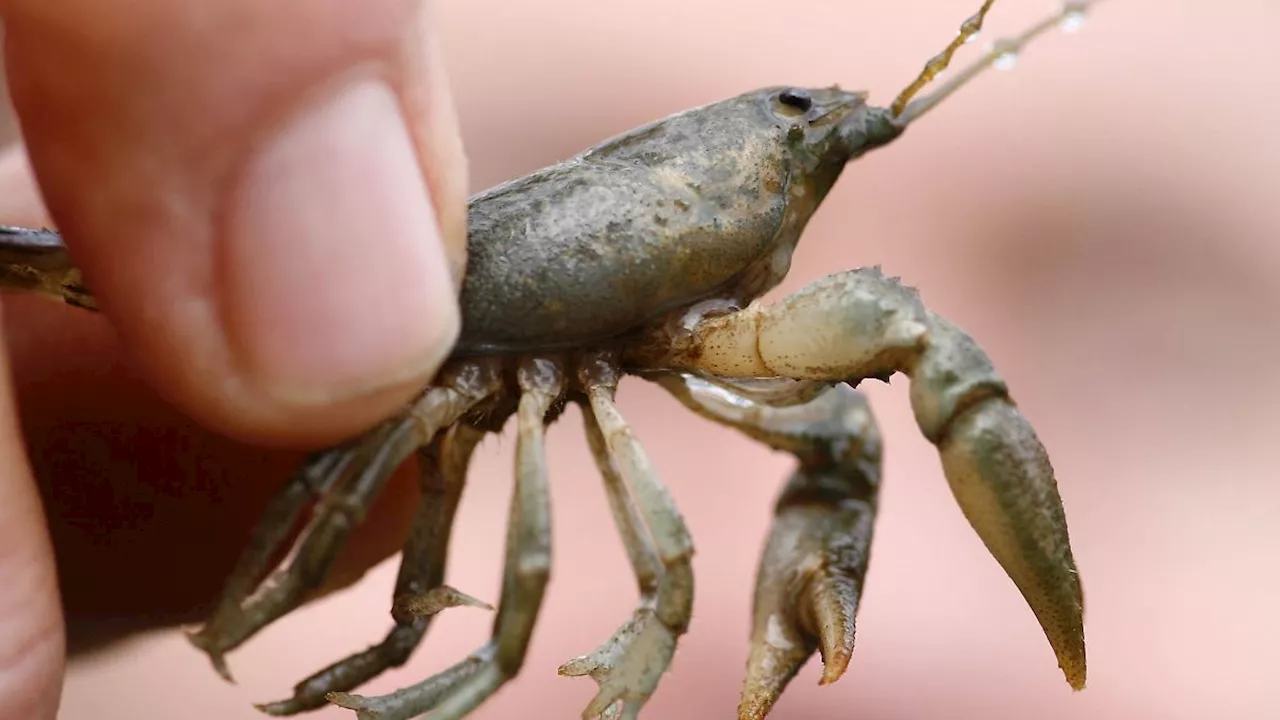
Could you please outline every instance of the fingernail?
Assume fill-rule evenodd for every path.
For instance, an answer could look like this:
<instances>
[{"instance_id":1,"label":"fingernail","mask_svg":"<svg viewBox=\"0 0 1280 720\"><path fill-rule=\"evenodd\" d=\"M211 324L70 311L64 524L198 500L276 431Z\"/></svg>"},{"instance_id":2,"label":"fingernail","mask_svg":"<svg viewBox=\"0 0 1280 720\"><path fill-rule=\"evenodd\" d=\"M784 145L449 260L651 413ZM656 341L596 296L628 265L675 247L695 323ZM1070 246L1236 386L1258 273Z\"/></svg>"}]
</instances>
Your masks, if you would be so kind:
<instances>
[{"instance_id":1,"label":"fingernail","mask_svg":"<svg viewBox=\"0 0 1280 720\"><path fill-rule=\"evenodd\" d=\"M438 222L411 138L393 92L382 82L361 80L309 107L265 144L250 161L230 200L219 251L222 310L232 352L253 388L290 404L316 404L363 396L416 380L425 382L442 361L458 332L459 318Z\"/></svg>"}]
</instances>

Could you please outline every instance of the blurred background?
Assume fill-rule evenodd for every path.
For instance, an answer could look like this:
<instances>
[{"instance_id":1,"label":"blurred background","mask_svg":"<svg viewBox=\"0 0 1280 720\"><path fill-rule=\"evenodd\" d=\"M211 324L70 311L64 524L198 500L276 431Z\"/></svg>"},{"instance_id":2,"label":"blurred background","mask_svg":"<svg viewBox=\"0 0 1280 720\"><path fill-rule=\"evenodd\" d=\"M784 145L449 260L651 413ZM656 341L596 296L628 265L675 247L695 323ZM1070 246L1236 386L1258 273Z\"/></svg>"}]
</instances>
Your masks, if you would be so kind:
<instances>
[{"instance_id":1,"label":"blurred background","mask_svg":"<svg viewBox=\"0 0 1280 720\"><path fill-rule=\"evenodd\" d=\"M1053 455L1086 593L1090 672L1087 691L1070 692L1030 611L966 524L951 498L932 447L917 434L903 384L869 387L887 443L886 484L852 666L842 682L819 689L816 660L792 685L772 716L780 720L950 718L1280 718L1280 489L1271 448L1280 425L1280 208L1280 141L1279 5L1271 1L1112 0L1099 6L1079 34L1053 34L1030 49L1013 72L988 74L897 142L850 167L808 231L781 295L833 271L876 263L922 289L927 303L974 334L989 352ZM791 7L760 0L440 0L440 16L476 190L564 158L614 133L688 107L770 84L862 86L886 104L973 10L977 0L813 0ZM634 380L623 385L621 405L664 475L695 536L698 585L694 623L645 718L729 718L734 713L745 660L754 570L788 460L689 414L656 390ZM255 719L250 703L275 699L316 668L383 636L394 560L355 587L283 620L230 658L239 685L225 685L175 631L119 644L75 664L66 687L65 720ZM550 433L556 528L554 577L524 673L473 717L576 718L596 689L590 680L557 678L558 664L597 647L632 610L634 586L581 433L575 410ZM482 598L497 598L513 443L509 437L482 445L455 533L450 582ZM446 612L412 662L365 689L387 692L447 666L484 641L491 619L485 612ZM987 39L1046 13L1049 2L1003 0L989 18ZM351 717L327 709L314 720Z\"/></svg>"}]
</instances>

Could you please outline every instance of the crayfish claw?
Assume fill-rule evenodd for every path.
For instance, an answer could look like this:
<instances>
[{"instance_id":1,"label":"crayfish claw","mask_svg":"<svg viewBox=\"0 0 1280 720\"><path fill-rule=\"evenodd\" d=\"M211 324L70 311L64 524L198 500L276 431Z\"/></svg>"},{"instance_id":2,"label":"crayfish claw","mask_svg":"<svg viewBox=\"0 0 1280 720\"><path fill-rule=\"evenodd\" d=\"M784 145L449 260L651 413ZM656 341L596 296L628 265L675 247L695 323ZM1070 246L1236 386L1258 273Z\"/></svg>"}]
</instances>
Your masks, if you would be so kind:
<instances>
[{"instance_id":1,"label":"crayfish claw","mask_svg":"<svg viewBox=\"0 0 1280 720\"><path fill-rule=\"evenodd\" d=\"M755 606L755 621L746 679L739 706L739 720L760 720L766 716L787 685L817 649L823 655L824 671L819 684L828 685L843 676L851 659L855 636L855 617L868 564L874 514L873 502L854 496L868 497L870 488L854 476L809 475L802 471L793 478L779 503L780 508L759 570ZM843 485L842 499L831 493ZM862 492L848 492L861 486Z\"/></svg>"},{"instance_id":2,"label":"crayfish claw","mask_svg":"<svg viewBox=\"0 0 1280 720\"><path fill-rule=\"evenodd\" d=\"M930 336L927 349L912 369L911 401L918 424L927 438L937 446L947 481L967 520L990 552L1018 588L1040 624L1072 689L1084 687L1086 668L1082 589L1071 547L1063 504L1048 454L1033 428L1016 406L987 355L970 336L949 321L929 313Z\"/></svg>"},{"instance_id":3,"label":"crayfish claw","mask_svg":"<svg viewBox=\"0 0 1280 720\"><path fill-rule=\"evenodd\" d=\"M962 511L989 550L1017 586L1042 627L1068 683L1075 691L1083 688L1087 677L1083 620L1083 595L1069 543L1065 517L1048 457L1030 425L1010 402L995 396L973 406L955 419L946 438L939 443L945 474Z\"/></svg>"}]
</instances>

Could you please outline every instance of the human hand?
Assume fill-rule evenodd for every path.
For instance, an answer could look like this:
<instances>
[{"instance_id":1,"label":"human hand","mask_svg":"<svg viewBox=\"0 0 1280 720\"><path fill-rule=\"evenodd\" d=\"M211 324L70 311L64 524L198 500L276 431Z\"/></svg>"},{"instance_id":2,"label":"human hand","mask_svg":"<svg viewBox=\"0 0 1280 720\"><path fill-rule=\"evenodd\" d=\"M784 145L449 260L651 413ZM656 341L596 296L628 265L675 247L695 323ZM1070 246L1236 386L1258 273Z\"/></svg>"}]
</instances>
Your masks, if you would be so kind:
<instances>
[{"instance_id":1,"label":"human hand","mask_svg":"<svg viewBox=\"0 0 1280 720\"><path fill-rule=\"evenodd\" d=\"M55 718L64 660L64 625L102 637L105 619L123 631L188 620L213 598L259 511L299 457L297 448L323 445L361 431L411 397L438 367L459 330L456 290L465 260L466 163L427 3L422 0L364 2L144 0L122 4L1 0L10 88L27 144L0 160L0 222L27 225L57 224L109 321L37 298L7 297L5 325L15 386L0 385L0 578L0 693L15 716ZM411 485L401 474L339 565L337 584L348 582L399 547Z\"/></svg>"}]
</instances>

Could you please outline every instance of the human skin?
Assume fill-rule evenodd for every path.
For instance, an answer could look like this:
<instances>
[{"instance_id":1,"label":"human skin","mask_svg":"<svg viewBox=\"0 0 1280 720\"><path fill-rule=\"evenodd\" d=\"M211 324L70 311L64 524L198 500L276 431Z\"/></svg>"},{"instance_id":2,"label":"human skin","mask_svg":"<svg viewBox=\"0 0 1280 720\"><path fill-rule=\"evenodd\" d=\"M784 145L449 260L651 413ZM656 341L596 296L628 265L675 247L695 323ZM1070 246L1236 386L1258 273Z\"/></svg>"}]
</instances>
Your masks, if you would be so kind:
<instances>
[{"instance_id":1,"label":"human skin","mask_svg":"<svg viewBox=\"0 0 1280 720\"><path fill-rule=\"evenodd\" d=\"M192 620L215 591L250 523L301 448L320 446L359 432L408 399L432 375L458 334L456 287L464 266L466 166L428 2L385 0L370 3L153 0L121 3L2 1L7 77L25 143L0 158L0 223L59 227L103 308L103 318L75 317L26 298L5 298L14 362L24 367L23 328L58 323L58 356L83 359L23 386L38 389L37 408L88 400L123 424L164 417L173 434L141 434L130 443L134 458L163 457L176 440L221 482L186 484L172 472L46 465L59 453L33 455L40 478L59 478L39 489L25 455L10 384L0 385L0 685L10 717L56 717L68 638L75 649L153 625ZM347 555L333 585L340 585L397 549L406 505L395 488ZM185 559L166 578L133 576L165 548L182 548ZM136 545L103 539L139 524L149 527ZM27 436L39 438L39 412L24 419ZM146 497L145 507L108 498Z\"/></svg>"}]
</instances>

